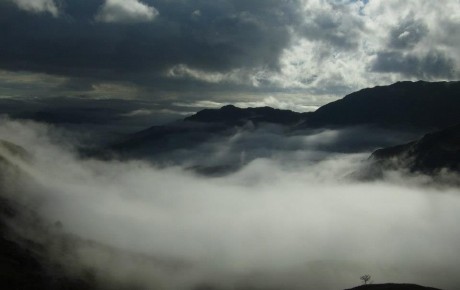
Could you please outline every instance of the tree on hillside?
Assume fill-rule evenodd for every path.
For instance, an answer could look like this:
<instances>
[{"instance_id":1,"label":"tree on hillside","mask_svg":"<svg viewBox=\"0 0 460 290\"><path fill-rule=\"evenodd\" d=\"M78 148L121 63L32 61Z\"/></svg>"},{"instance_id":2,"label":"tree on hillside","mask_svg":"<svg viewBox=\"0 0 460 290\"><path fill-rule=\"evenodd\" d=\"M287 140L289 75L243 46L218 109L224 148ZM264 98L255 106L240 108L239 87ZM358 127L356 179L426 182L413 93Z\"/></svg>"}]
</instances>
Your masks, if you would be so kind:
<instances>
[{"instance_id":1,"label":"tree on hillside","mask_svg":"<svg viewBox=\"0 0 460 290\"><path fill-rule=\"evenodd\" d=\"M365 286L371 278L372 277L368 274L362 276L361 275L360 280L364 281L363 282Z\"/></svg>"}]
</instances>

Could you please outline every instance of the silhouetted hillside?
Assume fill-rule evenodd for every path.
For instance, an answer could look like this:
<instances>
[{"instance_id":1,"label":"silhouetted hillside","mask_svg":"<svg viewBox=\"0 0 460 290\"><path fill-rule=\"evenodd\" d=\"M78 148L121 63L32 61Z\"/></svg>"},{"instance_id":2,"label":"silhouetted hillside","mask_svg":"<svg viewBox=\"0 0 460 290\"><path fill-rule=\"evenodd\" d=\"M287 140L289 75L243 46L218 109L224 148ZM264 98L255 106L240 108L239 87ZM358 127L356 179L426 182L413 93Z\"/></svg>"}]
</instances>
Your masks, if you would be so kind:
<instances>
[{"instance_id":1,"label":"silhouetted hillside","mask_svg":"<svg viewBox=\"0 0 460 290\"><path fill-rule=\"evenodd\" d=\"M331 126L342 127L357 125L375 125L385 127L404 127L430 129L436 128L440 129L460 122L460 82L426 82L422 81L414 82L400 82L387 86L379 86L372 88L367 88L348 95L343 98L320 107L317 111L308 113L298 113L287 110L279 110L268 107L243 109L230 105L217 109L205 109L184 120L189 121L210 123L239 124L249 121L256 123L262 122L293 126L297 129L312 127L327 127Z\"/></svg>"},{"instance_id":2,"label":"silhouetted hillside","mask_svg":"<svg viewBox=\"0 0 460 290\"><path fill-rule=\"evenodd\" d=\"M70 290L93 289L99 289L89 277L77 277L70 275L60 265L56 264L47 256L47 252L43 245L26 238L20 236L10 225L11 220L27 222L29 227L37 224L37 216L29 210L7 199L0 197L0 284L2 289L19 290L59 290L63 289Z\"/></svg>"},{"instance_id":3,"label":"silhouetted hillside","mask_svg":"<svg viewBox=\"0 0 460 290\"><path fill-rule=\"evenodd\" d=\"M299 113L288 110L282 110L269 107L247 108L245 109L236 107L232 105L228 105L218 109L204 109L191 116L184 119L186 121L213 123L238 124L243 124L251 120L254 124L261 123L274 123L284 125L294 125L307 117L310 113Z\"/></svg>"},{"instance_id":4,"label":"silhouetted hillside","mask_svg":"<svg viewBox=\"0 0 460 290\"><path fill-rule=\"evenodd\" d=\"M390 284L371 284L359 286L354 288L348 289L346 290L440 290L440 289L429 287L425 287L413 284L394 284L388 283Z\"/></svg>"},{"instance_id":5,"label":"silhouetted hillside","mask_svg":"<svg viewBox=\"0 0 460 290\"><path fill-rule=\"evenodd\" d=\"M31 158L30 154L22 147L4 140L0 140L0 284L2 289L41 290L56 290L65 289L69 290L92 289L97 289L95 283L86 277L78 277L71 275L59 265L49 258L47 249L44 244L35 241L23 235L23 229L42 235L46 234L45 226L35 212L3 196L6 192L12 190L6 185L11 179L14 171L19 174L20 170L9 161L10 155L26 162ZM21 224L22 231L15 226Z\"/></svg>"},{"instance_id":6,"label":"silhouetted hillside","mask_svg":"<svg viewBox=\"0 0 460 290\"><path fill-rule=\"evenodd\" d=\"M406 168L412 171L418 171L426 173L432 173L444 169L460 172L460 124L437 132L427 134L420 139L409 143L392 147L376 150L371 157L380 166L387 168Z\"/></svg>"},{"instance_id":7,"label":"silhouetted hillside","mask_svg":"<svg viewBox=\"0 0 460 290\"><path fill-rule=\"evenodd\" d=\"M416 82L400 82L387 86L381 86L360 90L334 102L324 105L308 117L302 127L345 126L364 124L372 124L382 126L399 127L403 126L427 128L443 128L460 122L460 82L429 82L420 81Z\"/></svg>"}]
</instances>

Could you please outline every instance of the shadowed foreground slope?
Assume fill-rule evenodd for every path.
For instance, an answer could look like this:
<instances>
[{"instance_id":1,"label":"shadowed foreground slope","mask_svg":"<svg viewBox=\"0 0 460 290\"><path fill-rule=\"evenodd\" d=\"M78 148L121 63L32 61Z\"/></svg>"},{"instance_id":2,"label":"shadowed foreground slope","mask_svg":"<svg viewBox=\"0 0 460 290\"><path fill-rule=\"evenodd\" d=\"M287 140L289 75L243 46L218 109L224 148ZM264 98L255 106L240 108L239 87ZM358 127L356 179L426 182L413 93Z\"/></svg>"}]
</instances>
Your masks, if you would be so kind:
<instances>
[{"instance_id":1,"label":"shadowed foreground slope","mask_svg":"<svg viewBox=\"0 0 460 290\"><path fill-rule=\"evenodd\" d=\"M345 289L348 290L439 290L441 289L429 287L425 287L413 284L395 284L389 283L387 284L376 284L364 285L349 289Z\"/></svg>"},{"instance_id":2,"label":"shadowed foreground slope","mask_svg":"<svg viewBox=\"0 0 460 290\"><path fill-rule=\"evenodd\" d=\"M22 208L8 200L0 197L0 284L2 289L41 290L59 290L64 289L69 290L92 289L98 289L90 277L76 276L72 275L65 269L47 256L47 252L43 245L24 237L17 233L15 229L11 227L10 223L19 216L33 216L32 212L27 212Z\"/></svg>"},{"instance_id":3,"label":"shadowed foreground slope","mask_svg":"<svg viewBox=\"0 0 460 290\"><path fill-rule=\"evenodd\" d=\"M24 148L0 139L0 285L1 289L42 290L61 290L98 289L90 277L84 277L80 275L74 275L51 258L46 244L38 241L56 238L52 234L59 230L57 226L45 226L37 213L5 196L8 196L7 192L11 190L9 182L15 175L20 174L20 169L11 163L8 155L25 161L32 158ZM39 236L46 239L37 238Z\"/></svg>"}]
</instances>

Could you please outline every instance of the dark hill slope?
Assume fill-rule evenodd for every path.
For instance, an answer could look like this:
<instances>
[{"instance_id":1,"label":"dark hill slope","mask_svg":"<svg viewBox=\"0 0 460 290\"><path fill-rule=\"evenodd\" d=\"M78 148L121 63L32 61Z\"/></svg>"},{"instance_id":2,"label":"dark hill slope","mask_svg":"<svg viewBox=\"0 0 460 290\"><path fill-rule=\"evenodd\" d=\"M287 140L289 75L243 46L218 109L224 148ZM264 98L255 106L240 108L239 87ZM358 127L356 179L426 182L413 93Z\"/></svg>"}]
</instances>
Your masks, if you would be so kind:
<instances>
[{"instance_id":1,"label":"dark hill slope","mask_svg":"<svg viewBox=\"0 0 460 290\"><path fill-rule=\"evenodd\" d=\"M293 125L305 119L306 117L312 113L299 113L288 110L282 110L269 107L247 108L239 108L232 105L228 105L218 109L204 109L189 117L185 118L185 121L212 123L220 123L237 125L251 121L256 124L261 123L274 123L282 125Z\"/></svg>"},{"instance_id":2,"label":"dark hill slope","mask_svg":"<svg viewBox=\"0 0 460 290\"><path fill-rule=\"evenodd\" d=\"M405 144L377 150L371 155L371 159L377 163L380 167L393 169L404 168L411 170L409 171L417 172L432 173L440 170L444 168L453 171L460 172L460 124L442 130L424 135L421 139Z\"/></svg>"},{"instance_id":3,"label":"dark hill slope","mask_svg":"<svg viewBox=\"0 0 460 290\"><path fill-rule=\"evenodd\" d=\"M40 235L50 232L51 227L45 225L34 211L10 199L15 193L11 181L20 174L21 170L9 161L11 156L26 162L31 159L31 155L23 148L10 142L0 139L0 281L1 289L42 290L61 290L100 289L90 277L78 277L65 270L48 256L48 252L44 243L36 242L41 239L31 240L24 232Z\"/></svg>"},{"instance_id":4,"label":"dark hill slope","mask_svg":"<svg viewBox=\"0 0 460 290\"><path fill-rule=\"evenodd\" d=\"M35 220L27 220L31 224L36 223L36 216L27 209L7 199L0 197L0 283L2 289L41 290L59 290L64 289L68 290L95 289L99 289L94 282L88 277L76 277L68 273L46 256L44 246L29 239L20 236L11 226L12 220L16 221L21 218L24 222L28 217Z\"/></svg>"},{"instance_id":5,"label":"dark hill slope","mask_svg":"<svg viewBox=\"0 0 460 290\"><path fill-rule=\"evenodd\" d=\"M302 127L345 126L364 124L372 124L382 126L399 127L403 126L425 128L444 128L460 122L460 82L400 82L387 86L381 86L360 90L334 102L324 105L308 117Z\"/></svg>"},{"instance_id":6,"label":"dark hill slope","mask_svg":"<svg viewBox=\"0 0 460 290\"><path fill-rule=\"evenodd\" d=\"M428 287L425 287L413 284L394 284L388 283L390 284L372 284L359 286L354 288L348 289L346 290L440 290L440 289Z\"/></svg>"},{"instance_id":7,"label":"dark hill slope","mask_svg":"<svg viewBox=\"0 0 460 290\"><path fill-rule=\"evenodd\" d=\"M400 82L387 86L379 86L372 88L368 88L352 93L337 101L324 105L314 112L304 113L298 113L287 110L280 110L268 107L252 108L243 109L230 105L217 109L205 109L185 119L185 121L228 124L236 125L251 121L255 123L273 123L281 125L292 126L297 129L313 127L328 127L332 126L341 127L356 125L375 125L383 127L404 127L430 129L436 128L440 129L460 122L460 82L426 82L422 81L412 82Z\"/></svg>"}]
</instances>

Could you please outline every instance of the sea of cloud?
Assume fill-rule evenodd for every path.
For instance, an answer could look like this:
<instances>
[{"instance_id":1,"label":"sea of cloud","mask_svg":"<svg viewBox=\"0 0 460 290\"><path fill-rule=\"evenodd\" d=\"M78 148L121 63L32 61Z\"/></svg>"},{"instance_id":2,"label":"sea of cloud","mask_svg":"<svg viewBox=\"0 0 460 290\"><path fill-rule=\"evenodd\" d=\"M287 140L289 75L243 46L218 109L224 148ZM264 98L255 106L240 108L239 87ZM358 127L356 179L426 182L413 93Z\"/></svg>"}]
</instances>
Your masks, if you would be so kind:
<instances>
[{"instance_id":1,"label":"sea of cloud","mask_svg":"<svg viewBox=\"0 0 460 290\"><path fill-rule=\"evenodd\" d=\"M454 290L459 285L460 257L460 192L459 188L425 186L427 177L417 176L406 178L397 173L389 174L387 178L368 182L354 181L346 177L361 167L369 153L350 153L345 150L320 150L332 146L345 131L310 132L301 146L286 152L287 158L281 158L283 146L276 146L275 154L253 159L237 171L224 176L212 178L196 174L180 165L158 167L150 162L139 160L118 161L81 158L74 148L75 141L55 128L31 122L2 119L0 123L0 138L23 147L31 156L26 162L2 149L0 154L24 174L7 179L3 195L33 209L47 223L61 222L64 235L93 243L76 242L56 259L71 269L88 268L95 272L98 280L110 288L143 289L344 289L360 284L359 276L370 273L374 283L393 282L408 282ZM247 142L240 142L238 148L245 144L252 148ZM269 143L255 142L260 147ZM193 154L193 147L187 154Z\"/></svg>"}]
</instances>

